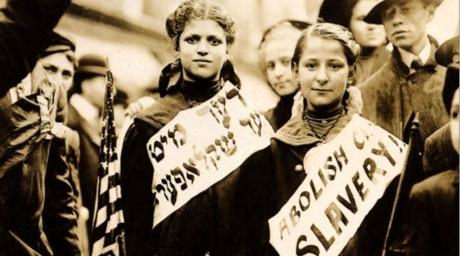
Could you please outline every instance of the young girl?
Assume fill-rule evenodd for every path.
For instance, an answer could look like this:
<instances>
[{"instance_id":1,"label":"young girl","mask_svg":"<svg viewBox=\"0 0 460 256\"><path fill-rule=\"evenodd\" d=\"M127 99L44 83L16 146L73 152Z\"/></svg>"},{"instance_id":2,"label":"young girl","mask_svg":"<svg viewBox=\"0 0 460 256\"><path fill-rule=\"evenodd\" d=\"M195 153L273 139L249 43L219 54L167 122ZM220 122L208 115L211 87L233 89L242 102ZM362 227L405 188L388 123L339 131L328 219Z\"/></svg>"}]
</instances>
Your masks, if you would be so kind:
<instances>
[{"instance_id":1,"label":"young girl","mask_svg":"<svg viewBox=\"0 0 460 256\"><path fill-rule=\"evenodd\" d=\"M305 167L303 161L308 151L320 144L327 143L336 137L340 132L350 121L353 115L360 113L361 101L360 95L356 88L351 85L360 48L353 38L352 34L344 27L329 23L320 23L311 26L303 32L297 42L291 64L294 80L299 84L304 100L304 108L302 112L294 116L282 127L275 134L270 146L252 155L242 166L243 176L240 183L240 191L248 229L248 239L253 255L269 255L276 254L269 244L269 232L268 219L275 215L293 194L306 177Z\"/></svg>"},{"instance_id":2,"label":"young girl","mask_svg":"<svg viewBox=\"0 0 460 256\"><path fill-rule=\"evenodd\" d=\"M235 31L233 19L217 4L204 0L191 0L183 3L167 18L166 27L168 34L172 41L178 56L177 60L165 67L162 72L159 85L161 98L152 105L137 115L124 140L121 159L122 204L125 218L127 249L128 255L246 255L240 251L245 248L234 243L238 238L238 230L233 228L232 224L238 222L232 218L232 206L236 199L233 194L234 182L240 171L232 172L222 180L204 190L154 226L154 215L160 211L156 212L157 199L164 199L163 194L157 193L157 198L152 191L152 178L163 170L159 168L154 169L148 154L147 145L150 138L160 133L161 129L183 112L196 106L200 109L201 104L219 93L224 86L224 82L230 82L232 88L239 87L239 79L228 59L227 53L235 38ZM199 135L203 140L212 136L213 130L200 122ZM206 169L200 173L196 170L196 176L187 176L188 185L195 184L206 174ZM215 144L232 142L233 135L229 133L228 137L218 141ZM190 193L183 187L176 185L177 193ZM179 150L170 154L176 159L181 159ZM226 151L230 156L235 151ZM187 133L187 144L191 135ZM221 103L227 103L223 97ZM176 183L179 176L174 176ZM217 163L209 161L209 165ZM182 163L177 161L177 166ZM193 161L188 164L194 165Z\"/></svg>"},{"instance_id":3,"label":"young girl","mask_svg":"<svg viewBox=\"0 0 460 256\"><path fill-rule=\"evenodd\" d=\"M290 119L294 100L293 98L299 87L293 80L290 65L296 42L302 31L310 25L306 22L294 20L284 20L266 29L259 45L259 60L262 71L266 78L267 82L280 99L276 106L265 113L266 117L272 126L274 130L278 129Z\"/></svg>"}]
</instances>

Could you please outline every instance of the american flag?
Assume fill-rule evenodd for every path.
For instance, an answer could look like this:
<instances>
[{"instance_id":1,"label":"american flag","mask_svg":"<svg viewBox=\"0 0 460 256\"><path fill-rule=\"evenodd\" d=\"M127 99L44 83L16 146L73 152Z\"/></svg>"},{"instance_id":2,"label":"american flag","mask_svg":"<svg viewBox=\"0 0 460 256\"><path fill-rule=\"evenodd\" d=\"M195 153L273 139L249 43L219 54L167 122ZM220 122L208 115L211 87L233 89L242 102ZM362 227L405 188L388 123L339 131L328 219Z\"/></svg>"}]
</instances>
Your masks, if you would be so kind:
<instances>
[{"instance_id":1,"label":"american flag","mask_svg":"<svg viewBox=\"0 0 460 256\"><path fill-rule=\"evenodd\" d=\"M99 169L97 191L92 237L92 256L109 255L113 256L126 255L124 232L124 221L121 202L120 174L116 149L116 137L114 123L113 103L114 99L113 90L113 77L111 71L107 70L106 83L105 105L103 113L103 124L101 136Z\"/></svg>"}]
</instances>

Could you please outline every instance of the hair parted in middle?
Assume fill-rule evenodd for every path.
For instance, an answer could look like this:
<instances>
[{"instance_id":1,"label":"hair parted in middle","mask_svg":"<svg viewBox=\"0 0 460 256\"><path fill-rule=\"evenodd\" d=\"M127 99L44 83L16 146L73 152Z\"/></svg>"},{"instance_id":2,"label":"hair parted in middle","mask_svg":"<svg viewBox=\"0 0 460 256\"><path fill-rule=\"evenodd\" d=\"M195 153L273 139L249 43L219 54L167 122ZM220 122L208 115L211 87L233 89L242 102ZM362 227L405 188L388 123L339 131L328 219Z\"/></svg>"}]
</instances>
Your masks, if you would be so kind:
<instances>
[{"instance_id":1,"label":"hair parted in middle","mask_svg":"<svg viewBox=\"0 0 460 256\"><path fill-rule=\"evenodd\" d=\"M352 68L350 75L351 77L355 70L358 59L361 52L361 48L354 38L353 34L346 28L340 25L335 24L331 23L319 23L311 26L304 30L298 40L291 63L291 69L293 70L299 63L301 55L302 56L305 45L311 37L315 36L323 39L334 40L338 41L342 45L344 50L344 54L347 60L347 64Z\"/></svg>"},{"instance_id":2,"label":"hair parted in middle","mask_svg":"<svg viewBox=\"0 0 460 256\"><path fill-rule=\"evenodd\" d=\"M182 33L183 32L187 22L193 19L199 20L208 19L213 20L219 24L223 29L225 33L227 45L232 45L235 39L235 23L233 20L223 8L215 2L207 0L189 0L180 4L176 10L167 17L166 22L166 29L168 36L173 40L174 48L177 52L179 49L179 38Z\"/></svg>"}]
</instances>

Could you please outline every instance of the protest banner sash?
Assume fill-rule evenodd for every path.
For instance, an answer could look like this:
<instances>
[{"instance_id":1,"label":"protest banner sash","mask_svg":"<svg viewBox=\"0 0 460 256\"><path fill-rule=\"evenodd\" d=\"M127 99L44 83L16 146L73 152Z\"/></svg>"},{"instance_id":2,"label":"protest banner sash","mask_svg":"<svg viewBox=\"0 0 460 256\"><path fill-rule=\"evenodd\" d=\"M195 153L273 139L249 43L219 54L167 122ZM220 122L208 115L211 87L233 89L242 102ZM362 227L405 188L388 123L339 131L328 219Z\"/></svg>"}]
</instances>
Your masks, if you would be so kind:
<instances>
[{"instance_id":1,"label":"protest banner sash","mask_svg":"<svg viewBox=\"0 0 460 256\"><path fill-rule=\"evenodd\" d=\"M273 130L267 120L260 114L248 107L239 90L230 83L226 83L219 93L207 101L195 107L179 112L175 118L148 140L147 151L154 170L152 189L155 196L155 205L153 227L155 226L198 194L224 178L238 167L253 153L266 147L270 144L270 139L273 134Z\"/></svg>"},{"instance_id":2,"label":"protest banner sash","mask_svg":"<svg viewBox=\"0 0 460 256\"><path fill-rule=\"evenodd\" d=\"M269 220L270 234L270 242L280 255L284 256L301 255L338 255L358 229L362 221L375 204L383 195L388 185L404 169L404 161L408 150L407 145L386 131L358 115L354 115L349 123L334 139L327 143L321 144L310 150L304 160L304 165L307 176L297 190L276 215Z\"/></svg>"}]
</instances>

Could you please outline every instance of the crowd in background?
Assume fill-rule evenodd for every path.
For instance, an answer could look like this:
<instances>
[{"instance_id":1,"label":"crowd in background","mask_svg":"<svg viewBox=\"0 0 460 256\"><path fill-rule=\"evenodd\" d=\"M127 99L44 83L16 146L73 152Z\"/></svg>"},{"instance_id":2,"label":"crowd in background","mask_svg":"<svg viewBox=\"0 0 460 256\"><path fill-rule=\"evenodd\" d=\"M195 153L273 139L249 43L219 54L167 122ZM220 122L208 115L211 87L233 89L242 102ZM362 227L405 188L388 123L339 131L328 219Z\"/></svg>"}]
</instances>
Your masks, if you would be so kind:
<instances>
[{"instance_id":1,"label":"crowd in background","mask_svg":"<svg viewBox=\"0 0 460 256\"><path fill-rule=\"evenodd\" d=\"M442 0L387 0L382 2L373 0L323 0L317 19L302 20L294 19L279 20L262 31L257 51L259 68L265 83L279 99L274 106L263 112L275 132L275 151L263 151L250 157L244 166L253 169L262 162L284 181L269 183L290 195L305 176L289 173L298 166L284 153L294 148L301 156L316 144L328 142L338 132L335 125L348 123L353 113L358 113L408 143L411 123L415 118L419 123L422 167L408 202L408 223L396 246L408 255L458 255L458 89L458 38L448 41L442 51L436 51L440 44L427 33L427 28ZM79 46L63 33L55 33L54 28L69 5L71 0L7 0L0 22L0 124L0 255L89 255L98 179L99 155L107 71L110 67L110 59L96 51L77 57L75 53ZM191 0L182 5L166 20L166 29L178 58L157 73L158 86L133 101L128 86L115 88L114 113L118 151L121 157L122 189L126 218L128 255L172 255L180 239L193 240L196 233L185 232L180 226L188 216L213 216L230 208L222 207L217 212L195 211L208 207L215 194L227 196L227 187L237 186L231 181L199 198L209 204L194 203L167 222L172 231L167 231L166 224L152 232L153 199L150 194L152 174L145 151L146 141L171 120L177 112L199 105L222 89L221 80L243 89L251 86L238 76L238 66L226 58L231 45L236 41L232 18L207 1ZM244 255L272 255L262 221L254 219L245 235L248 241L237 246L234 238L223 230L220 238L206 236L212 245L187 243L181 250L206 255L240 253ZM344 64L327 64L333 70L348 67L340 77L323 79L343 82L343 89L333 107L322 109L321 94L307 94L308 75L334 48L330 40L340 46ZM381 212L371 212L342 255L372 255L384 239L387 222L375 220L382 216L388 216L392 205L391 195L387 195L378 206ZM205 49L201 55L224 59L212 78L185 61L189 52L181 44L201 39L192 37L183 40L182 34L194 29L202 31L217 24L224 37L209 39L211 45L223 47L210 53ZM246 205L256 205L262 220L268 221L268 215L287 200L284 195L267 202L247 200ZM247 176L243 168L233 175L244 184L255 179L250 175L265 175L257 172ZM214 12L209 18L200 17L200 10L197 6L209 4ZM269 195L264 189L247 189L254 195ZM165 245L149 244L151 238L171 242ZM200 233L220 232L206 227L204 219ZM185 8L199 9L191 19ZM302 62L306 57L317 60L317 64ZM338 33L336 37L323 37L323 33ZM446 233L449 239L443 240L435 236ZM215 22L211 24L197 24L202 20ZM311 57L310 52L321 53L325 54ZM265 100L253 95L248 99ZM294 182L282 183L291 179L298 179ZM218 243L229 240L226 246Z\"/></svg>"}]
</instances>

